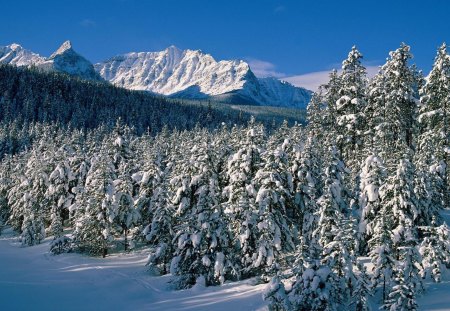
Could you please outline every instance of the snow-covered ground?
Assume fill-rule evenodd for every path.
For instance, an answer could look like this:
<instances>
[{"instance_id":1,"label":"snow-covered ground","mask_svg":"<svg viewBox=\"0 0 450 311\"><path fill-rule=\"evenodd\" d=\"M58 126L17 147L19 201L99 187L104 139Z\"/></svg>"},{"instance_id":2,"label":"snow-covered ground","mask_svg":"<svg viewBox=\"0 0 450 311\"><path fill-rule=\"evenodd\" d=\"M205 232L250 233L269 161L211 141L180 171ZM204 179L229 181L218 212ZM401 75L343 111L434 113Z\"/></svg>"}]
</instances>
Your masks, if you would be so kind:
<instances>
[{"instance_id":1,"label":"snow-covered ground","mask_svg":"<svg viewBox=\"0 0 450 311\"><path fill-rule=\"evenodd\" d=\"M84 256L77 254L50 255L48 241L37 246L29 247L22 247L9 229L0 236L0 310L150 310L154 311L161 310L266 310L262 295L265 285L252 286L250 281L245 281L227 284L219 287L199 288L178 291L170 289L169 276L151 276L144 265L147 255L143 251L126 254L111 255L104 259Z\"/></svg>"},{"instance_id":2,"label":"snow-covered ground","mask_svg":"<svg viewBox=\"0 0 450 311\"><path fill-rule=\"evenodd\" d=\"M161 310L267 310L266 305L262 298L265 285L252 285L251 280L226 284L222 286L177 291L170 288L170 276L151 276L144 265L147 255L144 250L125 254L113 254L104 259L89 257L78 254L64 254L56 256L49 254L48 240L40 245L29 247L21 247L11 229L6 229L0 237L0 310L150 310L154 311ZM418 301L421 310L450 310L450 274L448 270L443 273L442 283L425 282L426 292ZM373 297L373 310L378 308L376 302L379 297ZM450 221L450 211L446 211L445 217Z\"/></svg>"}]
</instances>

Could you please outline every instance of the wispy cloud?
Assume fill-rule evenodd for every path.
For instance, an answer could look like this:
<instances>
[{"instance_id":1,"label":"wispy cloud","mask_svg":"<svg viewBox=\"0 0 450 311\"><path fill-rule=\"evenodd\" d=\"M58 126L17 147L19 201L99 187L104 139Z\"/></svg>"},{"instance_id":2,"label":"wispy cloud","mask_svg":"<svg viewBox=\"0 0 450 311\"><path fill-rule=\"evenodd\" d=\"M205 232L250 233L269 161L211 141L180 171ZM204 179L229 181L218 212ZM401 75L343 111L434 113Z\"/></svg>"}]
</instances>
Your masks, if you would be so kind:
<instances>
[{"instance_id":1,"label":"wispy cloud","mask_svg":"<svg viewBox=\"0 0 450 311\"><path fill-rule=\"evenodd\" d=\"M261 78L266 77L275 77L286 81L296 86L302 87L314 91L318 91L319 86L328 82L331 70L318 71L299 75L291 75L278 71L276 65L270 62L254 58L246 58L247 61L252 71L256 76ZM368 78L371 78L377 74L379 70L379 66L377 61L365 61L364 64L366 67ZM329 68L340 68L341 64L335 64Z\"/></svg>"},{"instance_id":2,"label":"wispy cloud","mask_svg":"<svg viewBox=\"0 0 450 311\"><path fill-rule=\"evenodd\" d=\"M328 82L329 78L330 71L323 71L313 72L305 74L285 77L283 79L296 86L300 86L313 91L317 91L319 86ZM377 74L380 66L375 65L371 65L366 67L367 71L367 75L370 79Z\"/></svg>"},{"instance_id":3,"label":"wispy cloud","mask_svg":"<svg viewBox=\"0 0 450 311\"><path fill-rule=\"evenodd\" d=\"M248 58L246 59L250 67L254 74L258 77L272 77L281 78L286 76L286 75L276 70L276 66L272 63L265 61L257 59L252 58Z\"/></svg>"},{"instance_id":4,"label":"wispy cloud","mask_svg":"<svg viewBox=\"0 0 450 311\"><path fill-rule=\"evenodd\" d=\"M302 87L313 91L317 91L318 87L323 84L327 82L329 77L329 71L321 71L317 72L313 72L305 74L286 77L283 79L290 83L296 86Z\"/></svg>"},{"instance_id":5,"label":"wispy cloud","mask_svg":"<svg viewBox=\"0 0 450 311\"><path fill-rule=\"evenodd\" d=\"M83 27L88 28L94 27L96 26L96 22L90 19L85 19L81 21L80 22L79 24Z\"/></svg>"}]
</instances>

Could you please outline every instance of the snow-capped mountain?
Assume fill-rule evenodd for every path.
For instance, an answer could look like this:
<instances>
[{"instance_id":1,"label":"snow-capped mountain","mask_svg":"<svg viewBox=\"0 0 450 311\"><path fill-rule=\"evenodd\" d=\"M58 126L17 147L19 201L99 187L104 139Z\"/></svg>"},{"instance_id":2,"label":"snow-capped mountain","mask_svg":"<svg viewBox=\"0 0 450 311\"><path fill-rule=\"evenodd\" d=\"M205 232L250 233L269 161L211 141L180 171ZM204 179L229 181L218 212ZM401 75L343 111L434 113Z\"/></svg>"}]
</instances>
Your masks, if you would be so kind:
<instances>
[{"instance_id":1,"label":"snow-capped mountain","mask_svg":"<svg viewBox=\"0 0 450 311\"><path fill-rule=\"evenodd\" d=\"M211 98L218 101L240 104L251 104L286 107L305 108L309 100L312 92L303 88L296 87L287 82L272 78L257 78L252 71L248 63L241 60L227 60L217 61L210 55L198 50L181 50L173 46L159 52L150 52L130 53L113 57L103 62L93 65L86 59L74 50L70 41L66 41L48 58L44 57L25 49L16 43L0 48L0 62L20 66L35 66L44 70L63 72L85 79L94 80L106 80L118 86L134 90L142 90L177 98L202 99Z\"/></svg>"},{"instance_id":2,"label":"snow-capped mountain","mask_svg":"<svg viewBox=\"0 0 450 311\"><path fill-rule=\"evenodd\" d=\"M19 66L28 66L32 64L39 64L45 61L45 58L37 54L25 49L17 44L14 43L10 45L0 47L0 63L4 63Z\"/></svg>"},{"instance_id":3,"label":"snow-capped mountain","mask_svg":"<svg viewBox=\"0 0 450 311\"><path fill-rule=\"evenodd\" d=\"M85 79L94 80L102 80L102 78L98 75L93 66L90 62L73 50L72 46L70 41L65 41L50 57L46 58L23 48L17 44L12 44L4 47L0 47L0 63L5 63L20 66L29 66L33 65L44 70L62 72Z\"/></svg>"},{"instance_id":4,"label":"snow-capped mountain","mask_svg":"<svg viewBox=\"0 0 450 311\"><path fill-rule=\"evenodd\" d=\"M181 50L172 45L163 51L157 52L144 52L119 55L101 63L95 64L95 68L104 79L118 86L135 90L143 90L178 98L187 98L198 99L211 98L228 102L291 107L305 107L309 101L311 92L305 89L296 87L286 82L271 78L258 79L253 73L247 63L241 60L217 61L210 55L197 50Z\"/></svg>"}]
</instances>

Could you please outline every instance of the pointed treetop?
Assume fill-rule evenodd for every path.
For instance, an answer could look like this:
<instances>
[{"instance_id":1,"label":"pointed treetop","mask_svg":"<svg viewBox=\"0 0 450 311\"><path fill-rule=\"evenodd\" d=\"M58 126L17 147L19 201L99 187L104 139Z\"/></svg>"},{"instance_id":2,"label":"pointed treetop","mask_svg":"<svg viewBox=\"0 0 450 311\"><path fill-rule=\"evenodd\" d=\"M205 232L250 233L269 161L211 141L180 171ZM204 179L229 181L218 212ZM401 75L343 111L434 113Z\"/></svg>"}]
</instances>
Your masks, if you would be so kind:
<instances>
[{"instance_id":1,"label":"pointed treetop","mask_svg":"<svg viewBox=\"0 0 450 311\"><path fill-rule=\"evenodd\" d=\"M440 46L440 47L438 51L438 54L442 56L446 56L447 54L447 46L445 42Z\"/></svg>"}]
</instances>

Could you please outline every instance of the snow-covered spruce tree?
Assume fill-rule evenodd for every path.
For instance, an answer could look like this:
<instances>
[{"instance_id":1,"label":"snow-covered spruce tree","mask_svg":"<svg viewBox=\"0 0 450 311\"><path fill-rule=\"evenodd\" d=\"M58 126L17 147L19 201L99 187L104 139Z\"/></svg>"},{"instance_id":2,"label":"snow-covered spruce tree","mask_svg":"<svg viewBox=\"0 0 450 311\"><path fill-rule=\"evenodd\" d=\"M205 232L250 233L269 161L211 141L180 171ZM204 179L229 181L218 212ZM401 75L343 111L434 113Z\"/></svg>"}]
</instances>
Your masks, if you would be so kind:
<instances>
[{"instance_id":1,"label":"snow-covered spruce tree","mask_svg":"<svg viewBox=\"0 0 450 311\"><path fill-rule=\"evenodd\" d=\"M321 247L326 247L333 239L336 234L336 232L340 230L340 223L349 212L349 206L348 191L345 186L344 179L344 175L349 173L342 161L336 148L334 146L330 148L328 158L328 166L325 172L325 185L322 196L318 200L319 209L317 213L318 219L317 227L314 232L314 234L317 238Z\"/></svg>"},{"instance_id":2,"label":"snow-covered spruce tree","mask_svg":"<svg viewBox=\"0 0 450 311\"><path fill-rule=\"evenodd\" d=\"M255 201L258 205L257 231L258 237L256 244L258 254L253 264L254 268L264 271L270 274L278 270L282 254L294 250L294 238L296 230L292 223L292 219L288 215L288 211L292 209L292 176L289 171L287 155L286 151L289 145L289 141L285 140L281 146L275 146L269 141L268 148L262 155L263 165L256 174L255 178L255 182L259 187Z\"/></svg>"},{"instance_id":3,"label":"snow-covered spruce tree","mask_svg":"<svg viewBox=\"0 0 450 311\"><path fill-rule=\"evenodd\" d=\"M384 186L381 191L382 203L388 210L392 211L393 220L391 229L393 234L394 250L394 255L398 255L395 251L396 246L402 246L402 236L407 233L407 229L415 232L415 228L408 229L405 225L413 224L419 214L417 206L417 202L414 191L413 180L413 175L414 169L413 165L409 159L401 159L398 165L395 175L389 176Z\"/></svg>"},{"instance_id":4,"label":"snow-covered spruce tree","mask_svg":"<svg viewBox=\"0 0 450 311\"><path fill-rule=\"evenodd\" d=\"M262 128L251 121L245 132L246 138L241 140L236 151L228 160L226 174L229 181L228 186L224 188L223 194L225 199L224 205L226 213L230 219L230 226L235 247L239 249L241 269L240 273L241 277L245 278L259 274L259 269L255 269L254 263L258 255L258 251L256 242L258 238L258 231L257 226L258 218L258 207L256 201L256 192L254 180L255 175L260 165L260 156L261 152L263 135Z\"/></svg>"},{"instance_id":5,"label":"snow-covered spruce tree","mask_svg":"<svg viewBox=\"0 0 450 311\"><path fill-rule=\"evenodd\" d=\"M7 197L9 209L9 217L7 221L15 231L20 232L22 227L23 221L24 207L23 202L24 189L29 185L30 181L25 174L26 164L30 155L25 153L13 157L12 167L11 182L11 186L8 190Z\"/></svg>"},{"instance_id":6,"label":"snow-covered spruce tree","mask_svg":"<svg viewBox=\"0 0 450 311\"><path fill-rule=\"evenodd\" d=\"M263 299L268 301L268 305L269 311L273 311L292 310L290 302L288 296L287 296L285 287L279 275L275 275L277 276L272 277L263 294Z\"/></svg>"},{"instance_id":7,"label":"snow-covered spruce tree","mask_svg":"<svg viewBox=\"0 0 450 311\"><path fill-rule=\"evenodd\" d=\"M314 93L313 94L307 108L308 132L311 133L310 135L323 142L325 139L324 135L330 133L326 130L329 122L325 115L325 110L324 97L322 93L324 88L319 88L319 91Z\"/></svg>"},{"instance_id":8,"label":"snow-covered spruce tree","mask_svg":"<svg viewBox=\"0 0 450 311\"><path fill-rule=\"evenodd\" d=\"M432 221L432 225L418 228L424 236L425 236L420 244L419 249L421 255L424 268L424 277L430 276L435 282L440 282L443 266L450 265L450 235L448 226L445 223L439 226L436 225L434 221Z\"/></svg>"},{"instance_id":9,"label":"snow-covered spruce tree","mask_svg":"<svg viewBox=\"0 0 450 311\"><path fill-rule=\"evenodd\" d=\"M11 212L10 207L8 203L8 193L11 189L13 185L13 176L12 167L13 161L11 157L7 156L1 161L0 166L0 236L2 231L2 230L9 217Z\"/></svg>"},{"instance_id":10,"label":"snow-covered spruce tree","mask_svg":"<svg viewBox=\"0 0 450 311\"><path fill-rule=\"evenodd\" d=\"M134 183L132 177L133 169L128 161L122 161L119 165L117 178L114 182L115 193L114 196L113 203L117 208L115 221L120 226L124 239L124 246L125 252L128 248L128 239L129 231L135 223L136 224L140 217L140 212L135 208L134 201Z\"/></svg>"},{"instance_id":11,"label":"snow-covered spruce tree","mask_svg":"<svg viewBox=\"0 0 450 311\"><path fill-rule=\"evenodd\" d=\"M422 214L420 218L425 225L430 225L433 216L437 216L438 211L442 208L450 206L450 188L449 183L450 169L448 169L450 155L450 132L448 129L450 122L450 57L447 53L447 48L444 43L438 50L433 67L424 86L421 90L421 101L422 105L419 111L419 126L420 134L418 138L416 160L416 166L418 170L418 178L417 183L418 191L422 194L420 197L421 210Z\"/></svg>"},{"instance_id":12,"label":"snow-covered spruce tree","mask_svg":"<svg viewBox=\"0 0 450 311\"><path fill-rule=\"evenodd\" d=\"M68 210L68 208L72 205L74 197L73 193L71 191L71 185L75 178L74 176L68 160L69 156L64 147L60 147L54 154L54 159L56 166L49 176L49 186L46 192L47 197L51 206L51 213L50 217L51 219L50 230L55 239L61 237L63 230L63 223L64 219L63 212Z\"/></svg>"},{"instance_id":13,"label":"snow-covered spruce tree","mask_svg":"<svg viewBox=\"0 0 450 311\"><path fill-rule=\"evenodd\" d=\"M87 252L94 255L102 255L104 258L107 254L109 245L113 240L114 228L114 220L116 216L116 207L113 201L115 191L114 186L115 174L112 160L107 154L106 150L101 150L100 154L91 158L91 166L88 173L83 193L78 195L76 205L78 209L76 213L74 236L73 241L80 251Z\"/></svg>"},{"instance_id":14,"label":"snow-covered spruce tree","mask_svg":"<svg viewBox=\"0 0 450 311\"><path fill-rule=\"evenodd\" d=\"M367 273L366 267L361 263L357 263L357 273L355 274L357 282L354 287L352 297L350 303L350 307L356 311L371 311L370 305L369 298L372 294L372 290L370 281L370 277Z\"/></svg>"},{"instance_id":15,"label":"snow-covered spruce tree","mask_svg":"<svg viewBox=\"0 0 450 311\"><path fill-rule=\"evenodd\" d=\"M21 236L22 244L27 245L32 245L40 243L45 237L45 221L48 214L48 200L45 194L49 183L48 178L49 174L47 144L45 147L40 141L39 146L34 148L27 162L24 174L26 177L17 190L21 192L22 196L19 202L14 203L21 206L23 220L21 230Z\"/></svg>"},{"instance_id":16,"label":"snow-covered spruce tree","mask_svg":"<svg viewBox=\"0 0 450 311\"><path fill-rule=\"evenodd\" d=\"M417 80L419 76L414 67L408 64L412 57L409 46L402 44L400 48L390 53L390 57L378 74L374 79L375 83L372 84L372 88L369 92L370 96L376 96L372 100L379 104L382 110L381 123L375 124L374 135L375 144L379 144L380 152L377 153L386 161L388 171L395 170L395 166L402 157L405 152L407 152L405 148L415 149L413 138L416 130L417 100L418 95L416 87L421 82ZM379 101L384 99L384 103Z\"/></svg>"},{"instance_id":17,"label":"snow-covered spruce tree","mask_svg":"<svg viewBox=\"0 0 450 311\"><path fill-rule=\"evenodd\" d=\"M320 173L319 155L316 148L317 143L314 137L308 137L304 145L294 145L295 157L293 161L292 170L294 177L294 185L295 189L294 194L294 202L297 208L299 215L299 219L298 223L300 235L306 239L306 241L313 241L313 232L317 223L317 213L319 209L317 203L317 199L319 196L319 190L318 188L321 171Z\"/></svg>"},{"instance_id":18,"label":"snow-covered spruce tree","mask_svg":"<svg viewBox=\"0 0 450 311\"><path fill-rule=\"evenodd\" d=\"M114 166L114 175L117 177L114 181L114 187L115 191L114 195L113 204L116 207L115 216L116 214L115 223L119 228L124 238L124 249L128 250L128 237L130 229L136 224L140 217L139 212L134 203L134 194L135 182L132 177L137 170L134 162L137 158L135 154L131 139L131 128L121 125L121 120L119 119L112 134L103 143L102 150L108 150Z\"/></svg>"},{"instance_id":19,"label":"snow-covered spruce tree","mask_svg":"<svg viewBox=\"0 0 450 311\"><path fill-rule=\"evenodd\" d=\"M370 153L382 154L385 148L384 144L386 144L386 138L383 134L383 125L386 118L385 113L386 113L385 108L387 92L386 87L386 76L383 75L383 71L381 70L370 81L367 87L367 103L363 113L365 118L364 138L363 151L366 155Z\"/></svg>"},{"instance_id":20,"label":"snow-covered spruce tree","mask_svg":"<svg viewBox=\"0 0 450 311\"><path fill-rule=\"evenodd\" d=\"M391 223L393 215L384 205L381 210L377 213L373 223L374 224L371 238L368 243L370 252L369 253L373 266L372 271L372 287L375 288L382 284L382 297L384 303L386 301L387 295L391 288L393 271L396 263L393 254L393 238L390 230L392 226Z\"/></svg>"},{"instance_id":21,"label":"snow-covered spruce tree","mask_svg":"<svg viewBox=\"0 0 450 311\"><path fill-rule=\"evenodd\" d=\"M364 302L364 297L357 296L365 293L362 291L355 292L356 288L362 285L358 282L364 282L364 276L360 272L356 270L356 266L355 245L354 238L356 234L356 223L352 217L347 218L344 215L339 222L339 229L334 231L333 240L323 248L322 260L322 264L330 268L333 273L332 279L334 283L336 303L349 309L352 304Z\"/></svg>"},{"instance_id":22,"label":"snow-covered spruce tree","mask_svg":"<svg viewBox=\"0 0 450 311\"><path fill-rule=\"evenodd\" d=\"M381 199L379 191L381 186L383 185L386 178L386 173L383 162L376 154L370 154L365 160L362 167L360 175L360 189L359 204L360 208L359 223L359 232L360 250L363 254L367 252L367 243L373 235L376 226L379 219L376 219L381 211L382 207Z\"/></svg>"},{"instance_id":23,"label":"snow-covered spruce tree","mask_svg":"<svg viewBox=\"0 0 450 311\"><path fill-rule=\"evenodd\" d=\"M337 101L341 98L340 91L342 87L341 82L341 77L338 73L336 69L330 72L328 82L319 88L319 93L322 100L321 104L321 108L322 112L321 114L323 125L324 135L326 144L325 148L327 148L336 142L337 111ZM319 137L316 138L320 139Z\"/></svg>"},{"instance_id":24,"label":"snow-covered spruce tree","mask_svg":"<svg viewBox=\"0 0 450 311\"><path fill-rule=\"evenodd\" d=\"M342 62L342 73L340 77L340 86L339 93L340 97L336 103L337 142L337 146L342 156L343 160L350 169L355 178L362 159L363 129L365 120L363 113L367 102L366 95L367 78L366 77L366 69L361 63L362 55L354 45L349 53L348 58Z\"/></svg>"},{"instance_id":25,"label":"snow-covered spruce tree","mask_svg":"<svg viewBox=\"0 0 450 311\"><path fill-rule=\"evenodd\" d=\"M374 267L373 280L374 286L378 285L382 280L383 284L383 301L386 301L386 293L390 292L390 288L392 284L392 275L395 270L395 260L399 260L401 256L400 248L411 245L412 241L417 238L413 224L418 214L413 185L413 168L411 162L407 159L401 159L394 174L388 177L386 181L379 190L379 194L381 197L381 209L375 216L371 230L373 230L372 237L369 242L370 254Z\"/></svg>"},{"instance_id":26,"label":"snow-covered spruce tree","mask_svg":"<svg viewBox=\"0 0 450 311\"><path fill-rule=\"evenodd\" d=\"M168 273L174 250L176 245L172 241L175 235L173 227L176 226L175 207L171 200L171 194L169 191L169 180L172 169L173 162L169 162L168 151L172 142L166 142L171 139L164 133L156 138L156 143L151 156L145 165L146 169L141 179L138 205L142 215L144 215L142 222L145 226L143 234L147 242L150 244L151 250L147 263L153 270L157 269L159 273L164 274Z\"/></svg>"},{"instance_id":27,"label":"snow-covered spruce tree","mask_svg":"<svg viewBox=\"0 0 450 311\"><path fill-rule=\"evenodd\" d=\"M160 170L154 178L155 184L150 202L150 206L153 206L152 222L144 228L144 234L146 239L151 246L152 250L148 258L147 265L158 269L161 274L165 274L169 272L170 264L176 245L172 242L175 235L173 227L177 224L174 216L175 212L175 208L170 199L168 180L170 172L170 163L164 170Z\"/></svg>"},{"instance_id":28,"label":"snow-covered spruce tree","mask_svg":"<svg viewBox=\"0 0 450 311\"><path fill-rule=\"evenodd\" d=\"M329 267L325 265L321 265L319 260L312 260L306 262L302 272L297 275L291 289L288 294L289 301L283 304L291 307L284 310L299 310L303 311L310 310L337 310L339 303L337 289L335 286L334 274Z\"/></svg>"},{"instance_id":29,"label":"snow-covered spruce tree","mask_svg":"<svg viewBox=\"0 0 450 311\"><path fill-rule=\"evenodd\" d=\"M406 219L403 225L404 229L400 237L401 240L397 249L399 257L393 272L394 277L393 279L395 284L389 294L386 302L383 306L384 309L389 310L417 310L418 306L416 300L417 295L423 291L423 287L421 277L422 272L421 257L417 248L417 239L415 229L411 220Z\"/></svg>"},{"instance_id":30,"label":"snow-covered spruce tree","mask_svg":"<svg viewBox=\"0 0 450 311\"><path fill-rule=\"evenodd\" d=\"M127 126L122 125L122 121L119 119L116 123L116 125L112 136L107 139L107 144L113 144L109 145L112 159L116 170L118 170L121 163L126 162L133 158L132 144L130 140L132 129Z\"/></svg>"},{"instance_id":31,"label":"snow-covered spruce tree","mask_svg":"<svg viewBox=\"0 0 450 311\"><path fill-rule=\"evenodd\" d=\"M190 159L193 172L189 186L191 191L190 207L180 211L180 222L176 227L175 238L177 245L170 269L176 280L177 287L184 288L191 286L196 283L208 285L221 284L227 279L237 275L238 271L233 263L234 257L227 220L220 204L220 190L218 186L218 177L214 169L214 156L209 140L192 147Z\"/></svg>"}]
</instances>

